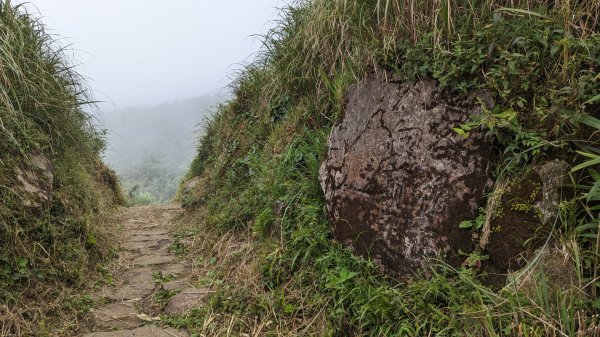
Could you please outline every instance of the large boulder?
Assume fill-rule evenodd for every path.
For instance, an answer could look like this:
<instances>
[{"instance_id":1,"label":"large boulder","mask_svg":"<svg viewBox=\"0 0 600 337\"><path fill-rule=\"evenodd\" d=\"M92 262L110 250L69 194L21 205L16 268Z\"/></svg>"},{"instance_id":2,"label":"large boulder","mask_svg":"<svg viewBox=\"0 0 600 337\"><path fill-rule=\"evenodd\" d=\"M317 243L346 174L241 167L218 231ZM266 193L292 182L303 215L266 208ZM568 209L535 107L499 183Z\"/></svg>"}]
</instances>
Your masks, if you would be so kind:
<instances>
[{"instance_id":1,"label":"large boulder","mask_svg":"<svg viewBox=\"0 0 600 337\"><path fill-rule=\"evenodd\" d=\"M453 265L460 265L459 251L469 252L473 248L471 232L459 228L459 222L477 217L479 207L485 204L485 196L493 184L490 170L493 153L482 133L473 132L467 139L457 134L451 129L468 121L470 116L480 111L479 103L454 100L441 92L433 81L401 82L387 81L382 77L368 79L365 83L352 86L347 90L343 107L344 115L341 123L333 128L329 141L327 155L320 171L320 182L325 193L327 209L335 238L358 254L369 257L380 264L387 273L399 278L411 277L418 269L426 270L427 263L431 258L444 257Z\"/></svg>"}]
</instances>

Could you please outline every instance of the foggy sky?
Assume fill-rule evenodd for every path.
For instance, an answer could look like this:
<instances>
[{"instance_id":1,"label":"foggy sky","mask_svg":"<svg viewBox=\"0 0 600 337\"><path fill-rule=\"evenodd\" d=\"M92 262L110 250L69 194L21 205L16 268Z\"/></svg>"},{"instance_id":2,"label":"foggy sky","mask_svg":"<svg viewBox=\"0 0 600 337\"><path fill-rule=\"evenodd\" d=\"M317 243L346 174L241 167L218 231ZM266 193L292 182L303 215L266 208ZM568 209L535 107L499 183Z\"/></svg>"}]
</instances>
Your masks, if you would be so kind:
<instances>
[{"instance_id":1,"label":"foggy sky","mask_svg":"<svg viewBox=\"0 0 600 337\"><path fill-rule=\"evenodd\" d=\"M276 8L291 2L282 0L181 0L175 1L153 0L31 0L28 8L41 13L43 22L48 26L50 32L62 36L61 45L70 44L79 63L78 71L87 77L96 99L113 103L117 107L154 104L214 93L228 84L233 71L240 68L239 63L250 61L253 54L260 49L260 39L249 36L255 34L264 34L274 25L273 20L277 19Z\"/></svg>"}]
</instances>

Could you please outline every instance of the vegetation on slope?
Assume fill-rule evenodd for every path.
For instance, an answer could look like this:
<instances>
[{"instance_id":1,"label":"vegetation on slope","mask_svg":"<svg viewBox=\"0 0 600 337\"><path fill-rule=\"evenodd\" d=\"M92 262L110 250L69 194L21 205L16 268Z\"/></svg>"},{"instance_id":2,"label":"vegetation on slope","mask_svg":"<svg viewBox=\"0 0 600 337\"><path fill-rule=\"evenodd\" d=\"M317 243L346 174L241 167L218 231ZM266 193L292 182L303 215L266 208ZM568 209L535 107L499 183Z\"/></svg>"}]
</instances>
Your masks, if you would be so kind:
<instances>
[{"instance_id":1,"label":"vegetation on slope","mask_svg":"<svg viewBox=\"0 0 600 337\"><path fill-rule=\"evenodd\" d=\"M83 81L50 35L46 33L42 24L20 7L14 7L5 2L0 19L0 326L1 335L31 335L52 332L56 335L61 333L51 324L54 319L71 319L73 312L88 305L86 300L70 296L65 287L73 289L87 284L91 272L95 272L98 261L109 252L98 243L104 234L96 224L103 219L103 211L122 199L114 173L105 167L99 158L104 146L103 134L91 125L92 116L84 111L84 106L91 104ZM32 167L31 159L39 154L52 161L53 171L52 202L43 209L33 209L24 203L24 196L17 187L20 183L17 178L17 169L25 172Z\"/></svg>"},{"instance_id":2,"label":"vegetation on slope","mask_svg":"<svg viewBox=\"0 0 600 337\"><path fill-rule=\"evenodd\" d=\"M207 282L218 289L209 308L170 322L204 333L214 324L227 327L227 332L267 331L281 335L490 336L564 336L589 335L598 325L599 300L598 263L599 187L600 145L598 139L600 107L600 4L595 1L503 0L441 2L408 0L305 0L284 11L278 28L265 37L265 49L260 60L247 68L234 83L235 98L219 108L203 135L188 177L201 177L202 196L185 202L202 209L199 233L210 231L252 233L256 267L260 269L259 286L252 292L236 287L229 272L207 276ZM476 271L466 267L458 271L441 264L433 267L431 280L417 276L412 283L399 284L380 274L372 262L357 258L333 241L324 212L324 202L317 178L329 131L340 115L339 109L345 88L377 70L386 70L403 79L434 78L447 91L460 95L480 89L490 90L496 102L495 108L464 126L457 126L456 132L466 133L473 128L485 128L505 150L496 178L516 176L530 165L560 156L574 166L571 176L576 196L562 201L557 223L549 230L552 244L561 247L579 277L573 289L560 290L546 285L544 276L535 277L536 291L527 293L508 286L496 292L481 284Z\"/></svg>"},{"instance_id":3,"label":"vegetation on slope","mask_svg":"<svg viewBox=\"0 0 600 337\"><path fill-rule=\"evenodd\" d=\"M218 96L204 95L195 98L149 106L130 107L119 110L108 110L103 113L106 128L110 130L107 140L106 162L116 171L129 198L129 203L137 205L160 204L170 203L175 197L178 184L186 173L190 162L194 155L193 147L195 126L200 120L204 112L217 104Z\"/></svg>"}]
</instances>

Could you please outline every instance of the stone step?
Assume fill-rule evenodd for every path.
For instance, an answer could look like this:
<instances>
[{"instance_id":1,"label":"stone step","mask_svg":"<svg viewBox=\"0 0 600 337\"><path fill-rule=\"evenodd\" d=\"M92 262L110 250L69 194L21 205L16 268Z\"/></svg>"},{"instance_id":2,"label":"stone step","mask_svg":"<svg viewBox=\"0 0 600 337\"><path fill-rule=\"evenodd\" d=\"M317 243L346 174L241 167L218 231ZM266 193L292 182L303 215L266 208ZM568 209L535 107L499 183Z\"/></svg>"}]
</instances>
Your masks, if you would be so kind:
<instances>
[{"instance_id":1,"label":"stone step","mask_svg":"<svg viewBox=\"0 0 600 337\"><path fill-rule=\"evenodd\" d=\"M84 337L189 337L189 334L185 332L174 330L176 329L164 329L152 326L144 326L136 329L130 330L121 330L106 332L99 332L89 333L82 336Z\"/></svg>"}]
</instances>

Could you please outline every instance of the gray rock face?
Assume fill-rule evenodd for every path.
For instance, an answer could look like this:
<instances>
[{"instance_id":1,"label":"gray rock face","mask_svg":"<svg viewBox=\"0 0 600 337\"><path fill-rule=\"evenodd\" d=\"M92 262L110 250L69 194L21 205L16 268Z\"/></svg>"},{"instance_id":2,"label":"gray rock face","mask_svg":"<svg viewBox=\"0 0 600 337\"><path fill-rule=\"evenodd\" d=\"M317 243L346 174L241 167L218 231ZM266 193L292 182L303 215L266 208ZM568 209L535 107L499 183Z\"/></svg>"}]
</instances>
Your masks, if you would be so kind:
<instances>
[{"instance_id":1,"label":"gray rock face","mask_svg":"<svg viewBox=\"0 0 600 337\"><path fill-rule=\"evenodd\" d=\"M136 268L128 270L122 274L122 281L118 283L116 289L107 288L103 289L102 296L117 301L128 301L148 297L154 292L155 284L153 277L152 278L153 270L149 267L144 267L142 268Z\"/></svg>"},{"instance_id":2,"label":"gray rock face","mask_svg":"<svg viewBox=\"0 0 600 337\"><path fill-rule=\"evenodd\" d=\"M183 188L183 193L186 194L190 194L194 192L194 191L201 182L201 179L198 177L193 177L193 178L186 182Z\"/></svg>"},{"instance_id":3,"label":"gray rock face","mask_svg":"<svg viewBox=\"0 0 600 337\"><path fill-rule=\"evenodd\" d=\"M168 315L180 315L185 313L204 304L204 300L211 291L207 289L195 289L191 288L185 290L171 298L168 303L163 312Z\"/></svg>"},{"instance_id":4,"label":"gray rock face","mask_svg":"<svg viewBox=\"0 0 600 337\"><path fill-rule=\"evenodd\" d=\"M468 120L470 115L480 111L476 105L464 103L453 103L451 99L443 96L432 81L421 81L414 83L388 83L382 78L368 79L364 84L351 86L347 91L342 122L333 128L329 139L327 156L320 169L320 181L325 194L328 213L336 239L359 254L381 263L385 271L399 278L411 277L416 270L425 267L428 259L446 255L451 264L460 264L457 254L459 250L468 251L472 245L470 232L458 227L461 221L474 218L485 201L485 193L492 185L490 166L491 150L480 133L474 132L466 139L456 134L452 129Z\"/></svg>"},{"instance_id":5,"label":"gray rock face","mask_svg":"<svg viewBox=\"0 0 600 337\"><path fill-rule=\"evenodd\" d=\"M23 205L39 213L44 209L50 207L52 203L53 181L53 167L51 161L43 154L30 155L27 169L16 168L16 177L19 184L18 189L23 192Z\"/></svg>"},{"instance_id":6,"label":"gray rock face","mask_svg":"<svg viewBox=\"0 0 600 337\"><path fill-rule=\"evenodd\" d=\"M203 183L202 179L199 177L194 177L187 181L184 185L181 191L181 203L184 208L193 206L198 205L202 203L204 198L204 193L201 187Z\"/></svg>"}]
</instances>

